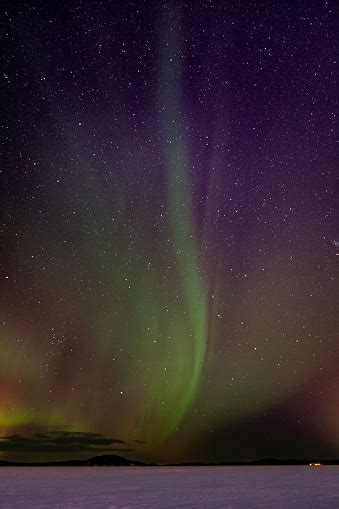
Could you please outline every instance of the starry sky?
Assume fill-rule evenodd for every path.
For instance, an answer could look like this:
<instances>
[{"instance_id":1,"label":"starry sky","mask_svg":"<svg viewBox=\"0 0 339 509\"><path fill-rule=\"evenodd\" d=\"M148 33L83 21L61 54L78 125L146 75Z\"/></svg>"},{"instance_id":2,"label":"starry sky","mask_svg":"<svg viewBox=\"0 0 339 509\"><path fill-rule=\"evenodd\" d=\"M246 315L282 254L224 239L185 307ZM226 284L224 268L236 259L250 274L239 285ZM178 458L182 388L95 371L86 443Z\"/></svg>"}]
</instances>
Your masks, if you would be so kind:
<instances>
[{"instance_id":1,"label":"starry sky","mask_svg":"<svg viewBox=\"0 0 339 509\"><path fill-rule=\"evenodd\" d=\"M338 294L339 216L335 140L335 22L334 1L115 1L83 0L57 2L36 0L31 2L3 2L1 25L2 133L0 251L0 458L24 460L79 458L112 453L140 460L162 462L250 460L267 457L328 458L339 457L339 345Z\"/></svg>"}]
</instances>

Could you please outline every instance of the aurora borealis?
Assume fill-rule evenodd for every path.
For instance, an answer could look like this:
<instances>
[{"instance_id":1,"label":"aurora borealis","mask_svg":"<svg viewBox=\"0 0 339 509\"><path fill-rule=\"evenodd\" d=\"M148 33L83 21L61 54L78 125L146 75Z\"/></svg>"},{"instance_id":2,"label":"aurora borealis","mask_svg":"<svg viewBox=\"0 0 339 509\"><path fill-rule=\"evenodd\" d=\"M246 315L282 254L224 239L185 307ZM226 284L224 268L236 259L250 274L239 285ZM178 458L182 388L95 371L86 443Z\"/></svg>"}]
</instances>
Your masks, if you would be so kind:
<instances>
[{"instance_id":1,"label":"aurora borealis","mask_svg":"<svg viewBox=\"0 0 339 509\"><path fill-rule=\"evenodd\" d=\"M34 460L84 457L110 451L139 460L163 462L246 460L267 457L311 457L330 458L339 457L338 216L338 177L335 148L335 2L283 1L244 2L213 1L131 2L81 0L70 2L5 2L1 23L3 106L3 155L1 167L0 366L0 458Z\"/></svg>"}]
</instances>

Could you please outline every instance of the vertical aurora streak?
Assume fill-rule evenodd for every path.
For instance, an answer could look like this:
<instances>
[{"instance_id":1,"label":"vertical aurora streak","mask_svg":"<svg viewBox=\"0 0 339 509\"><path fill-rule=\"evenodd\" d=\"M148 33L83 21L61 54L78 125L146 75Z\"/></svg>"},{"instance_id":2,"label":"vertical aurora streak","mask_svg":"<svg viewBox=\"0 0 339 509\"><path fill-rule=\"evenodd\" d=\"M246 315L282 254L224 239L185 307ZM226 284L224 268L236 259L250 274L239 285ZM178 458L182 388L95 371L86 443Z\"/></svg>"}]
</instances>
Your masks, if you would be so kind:
<instances>
[{"instance_id":1,"label":"vertical aurora streak","mask_svg":"<svg viewBox=\"0 0 339 509\"><path fill-rule=\"evenodd\" d=\"M168 195L171 224L175 240L180 280L188 306L188 330L192 331L190 350L193 364L188 366L191 376L184 393L180 396L181 400L178 405L178 423L196 395L203 366L207 340L206 335L206 298L199 266L199 260L193 224L191 198L189 190L188 175L189 160L188 153L188 142L185 135L183 114L184 110L180 92L181 71L180 56L180 26L177 18L179 13L174 11L164 28L165 37L161 46L163 50L161 65L162 72L160 89L161 91L160 102L163 106L162 111L162 124L166 171L168 180Z\"/></svg>"}]
</instances>

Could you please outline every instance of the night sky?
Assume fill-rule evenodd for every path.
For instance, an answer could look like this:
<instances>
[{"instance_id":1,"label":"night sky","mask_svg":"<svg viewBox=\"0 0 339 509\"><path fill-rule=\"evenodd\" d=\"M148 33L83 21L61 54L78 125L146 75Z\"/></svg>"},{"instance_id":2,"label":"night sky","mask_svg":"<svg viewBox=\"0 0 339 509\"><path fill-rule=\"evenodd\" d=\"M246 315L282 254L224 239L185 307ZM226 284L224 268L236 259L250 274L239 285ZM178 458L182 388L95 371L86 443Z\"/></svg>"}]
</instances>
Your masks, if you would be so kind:
<instances>
[{"instance_id":1,"label":"night sky","mask_svg":"<svg viewBox=\"0 0 339 509\"><path fill-rule=\"evenodd\" d=\"M330 458L339 457L339 338L338 287L339 237L338 176L335 147L335 44L336 20L333 1L90 1L53 1L4 2L0 26L1 43L2 121L0 280L0 458L34 460L88 457L101 454L118 454L141 460L163 462L244 460L267 457Z\"/></svg>"}]
</instances>

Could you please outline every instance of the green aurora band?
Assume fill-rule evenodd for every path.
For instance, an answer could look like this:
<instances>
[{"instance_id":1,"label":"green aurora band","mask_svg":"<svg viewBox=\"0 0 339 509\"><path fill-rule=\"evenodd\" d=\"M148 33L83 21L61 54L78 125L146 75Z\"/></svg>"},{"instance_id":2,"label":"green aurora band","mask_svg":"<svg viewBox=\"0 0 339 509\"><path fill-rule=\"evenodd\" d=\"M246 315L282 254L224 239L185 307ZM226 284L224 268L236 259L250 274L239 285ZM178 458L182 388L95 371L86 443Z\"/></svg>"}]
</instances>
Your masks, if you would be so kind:
<instances>
[{"instance_id":1,"label":"green aurora band","mask_svg":"<svg viewBox=\"0 0 339 509\"><path fill-rule=\"evenodd\" d=\"M202 280L199 270L198 255L195 243L190 195L188 188L188 150L184 130L182 126L180 93L179 30L177 25L172 31L169 24L164 29L165 39L162 45L160 88L161 120L168 189L168 207L170 211L170 225L175 241L175 250L177 258L179 285L178 291L183 293L187 308L187 312L180 306L175 310L176 321L170 323L171 336L177 339L173 345L172 377L171 384L166 386L166 410L162 413L157 394L163 394L158 379L151 383L148 398L148 404L154 405L152 416L153 426L157 435L152 434L152 445L163 440L177 428L195 399L202 373L207 342L206 331L206 298ZM145 317L150 315L151 308L147 311L143 309ZM154 420L159 422L155 427Z\"/></svg>"}]
</instances>

